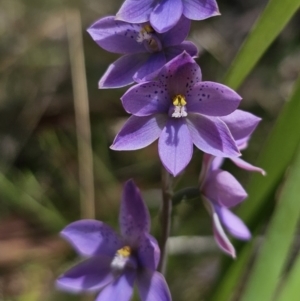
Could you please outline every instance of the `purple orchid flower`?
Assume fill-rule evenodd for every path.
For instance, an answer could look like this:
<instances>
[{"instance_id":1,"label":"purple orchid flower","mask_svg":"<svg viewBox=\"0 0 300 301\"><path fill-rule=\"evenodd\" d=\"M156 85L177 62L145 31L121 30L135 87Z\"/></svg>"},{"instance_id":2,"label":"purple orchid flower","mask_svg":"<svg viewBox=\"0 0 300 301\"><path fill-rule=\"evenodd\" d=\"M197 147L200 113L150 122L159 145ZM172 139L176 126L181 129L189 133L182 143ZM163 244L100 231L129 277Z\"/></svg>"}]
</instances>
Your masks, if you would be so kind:
<instances>
[{"instance_id":1,"label":"purple orchid flower","mask_svg":"<svg viewBox=\"0 0 300 301\"><path fill-rule=\"evenodd\" d=\"M117 14L117 19L133 23L140 23L149 21L154 29L158 32L165 32L172 28L179 22L182 15L191 20L202 20L213 16L220 15L217 3L215 0L125 0Z\"/></svg>"},{"instance_id":2,"label":"purple orchid flower","mask_svg":"<svg viewBox=\"0 0 300 301\"><path fill-rule=\"evenodd\" d=\"M166 64L157 74L156 78L132 87L125 93L121 99L124 107L127 112L132 114L116 137L111 148L115 150L136 150L147 146L159 138L158 145L159 156L166 169L176 177L187 165L192 158L193 144L204 152L217 156L229 157L241 155L227 126L219 117L232 113L239 105L241 98L237 93L224 85L212 82L201 82L201 69L188 53L184 52Z\"/></svg>"},{"instance_id":3,"label":"purple orchid flower","mask_svg":"<svg viewBox=\"0 0 300 301\"><path fill-rule=\"evenodd\" d=\"M235 249L228 238L222 226L222 224L231 235L242 240L247 240L251 238L251 233L242 221L228 209L243 201L247 197L247 193L240 184L229 172L216 168L211 164L213 157L205 157L202 164L203 178L200 187L201 194L213 219L213 230L215 239L220 248L234 258L236 257Z\"/></svg>"},{"instance_id":4,"label":"purple orchid flower","mask_svg":"<svg viewBox=\"0 0 300 301\"><path fill-rule=\"evenodd\" d=\"M232 114L225 116L221 117L222 121L224 121L228 127L232 134L240 151L241 151L247 148L251 135L261 120L262 119L248 112L240 110L235 110ZM239 157L231 157L230 160L237 166L248 171L258 172L262 174L262 175L266 175L266 172L261 168L253 165L245 161ZM214 169L218 168L223 164L224 158L219 157L215 157L211 163ZM209 157L211 155L205 154L203 155Z\"/></svg>"},{"instance_id":5,"label":"purple orchid flower","mask_svg":"<svg viewBox=\"0 0 300 301\"><path fill-rule=\"evenodd\" d=\"M141 197L139 190L131 180L125 184L122 199L119 220L121 228L122 237L120 237L107 225L99 221L91 220L83 220L71 223L60 233L76 250L81 256L89 258L69 270L58 278L57 282L57 286L61 289L72 292L91 291L100 291L97 297L96 301L105 301L109 300L128 301L132 297L134 281L136 283L142 301L156 300L159 301L170 301L171 298L168 287L162 274L156 271L160 254L159 248L155 239L149 234L150 224L149 213Z\"/></svg>"},{"instance_id":6,"label":"purple orchid flower","mask_svg":"<svg viewBox=\"0 0 300 301\"><path fill-rule=\"evenodd\" d=\"M115 17L109 16L101 19L94 23L88 30L89 34L98 45L108 51L124 55L109 66L107 70L100 80L99 84L99 88L116 88L125 86L131 84L135 81L141 81L147 75L161 68L169 61L185 50L192 56L196 56L198 51L196 46L192 42L184 41L190 29L190 21L184 17L181 18L180 23L171 30L163 34L156 33L149 23L137 24L133 24L115 20Z\"/></svg>"}]
</instances>

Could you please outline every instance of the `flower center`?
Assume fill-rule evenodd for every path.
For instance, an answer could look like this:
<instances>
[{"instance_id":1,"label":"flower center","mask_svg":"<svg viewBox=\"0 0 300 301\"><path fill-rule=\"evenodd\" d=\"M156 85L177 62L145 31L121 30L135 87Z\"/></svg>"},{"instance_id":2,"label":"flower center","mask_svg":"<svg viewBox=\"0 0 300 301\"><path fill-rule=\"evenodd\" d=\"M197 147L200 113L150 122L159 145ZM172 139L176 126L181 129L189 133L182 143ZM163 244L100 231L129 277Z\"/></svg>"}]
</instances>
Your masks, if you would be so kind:
<instances>
[{"instance_id":1,"label":"flower center","mask_svg":"<svg viewBox=\"0 0 300 301\"><path fill-rule=\"evenodd\" d=\"M155 30L148 24L147 24L143 26L136 40L139 43L143 43L147 51L151 52L151 53L160 51L162 48L161 42L155 34Z\"/></svg>"},{"instance_id":2,"label":"flower center","mask_svg":"<svg viewBox=\"0 0 300 301\"><path fill-rule=\"evenodd\" d=\"M173 97L172 102L174 107L172 109L172 114L171 116L176 118L185 117L187 116L186 107L187 102L186 101L185 96L181 95L182 94L178 94Z\"/></svg>"},{"instance_id":3,"label":"flower center","mask_svg":"<svg viewBox=\"0 0 300 301\"><path fill-rule=\"evenodd\" d=\"M129 246L125 246L118 250L117 251L111 263L111 267L114 273L119 273L124 270L124 269L128 263L132 252L131 248Z\"/></svg>"}]
</instances>

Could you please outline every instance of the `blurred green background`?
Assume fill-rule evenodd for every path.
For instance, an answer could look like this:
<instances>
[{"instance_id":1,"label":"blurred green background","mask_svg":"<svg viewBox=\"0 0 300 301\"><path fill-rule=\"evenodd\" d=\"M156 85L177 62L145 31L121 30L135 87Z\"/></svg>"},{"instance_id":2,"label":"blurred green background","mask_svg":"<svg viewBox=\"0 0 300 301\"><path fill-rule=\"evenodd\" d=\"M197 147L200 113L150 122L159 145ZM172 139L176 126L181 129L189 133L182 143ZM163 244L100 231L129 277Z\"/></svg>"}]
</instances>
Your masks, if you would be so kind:
<instances>
[{"instance_id":1,"label":"blurred green background","mask_svg":"<svg viewBox=\"0 0 300 301\"><path fill-rule=\"evenodd\" d=\"M56 277L78 260L69 246L58 236L58 232L70 221L93 216L117 228L119 204L123 182L132 177L141 189L152 215L152 234L159 235L158 215L161 202L161 170L156 143L140 151L128 152L114 152L109 149L114 137L128 116L121 106L120 97L127 89L97 90L98 81L108 65L118 57L99 48L84 30L99 18L116 13L122 1L84 0L69 1L51 0L2 0L0 6L0 301L38 301L89 300L89 297L79 297L56 291L53 284ZM296 157L300 136L300 81L296 82L300 69L300 26L299 1L224 0L218 2L222 15L202 22L194 22L189 37L200 49L198 62L202 70L203 79L224 83L236 89L244 97L240 107L263 118L243 156L247 161L261 165L268 173L266 179L259 175L253 176L226 161L224 168L233 173L249 191L250 197L237 211L255 234L251 244L234 242L238 252L238 260L234 261L221 254L213 240L210 218L199 199L186 201L174 207L169 262L166 276L174 300L251 301L300 301L296 279L300 279L298 252L300 243L296 235L300 212L299 170ZM195 150L193 159L184 173L175 180L174 191L187 186L196 186L201 165L201 151ZM76 98L84 108L89 104L92 153L90 147L86 116L76 109ZM85 66L79 62L83 51ZM192 236L188 243L184 236ZM84 94L87 86L88 98ZM92 204L95 197L95 210Z\"/></svg>"}]
</instances>

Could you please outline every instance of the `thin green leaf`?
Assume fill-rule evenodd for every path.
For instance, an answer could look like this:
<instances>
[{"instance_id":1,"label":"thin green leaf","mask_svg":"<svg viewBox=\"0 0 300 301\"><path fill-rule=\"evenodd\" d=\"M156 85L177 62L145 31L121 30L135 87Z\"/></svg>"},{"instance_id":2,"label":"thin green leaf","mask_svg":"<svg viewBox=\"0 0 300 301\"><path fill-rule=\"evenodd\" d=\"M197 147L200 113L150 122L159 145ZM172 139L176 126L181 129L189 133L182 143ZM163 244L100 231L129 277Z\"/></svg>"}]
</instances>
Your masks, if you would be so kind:
<instances>
[{"instance_id":1,"label":"thin green leaf","mask_svg":"<svg viewBox=\"0 0 300 301\"><path fill-rule=\"evenodd\" d=\"M233 62L225 78L226 84L235 89L239 87L254 67L255 65L267 49L279 34L300 6L300 0L285 0L284 3L280 0L270 0L266 8L257 21L250 34L238 53Z\"/></svg>"},{"instance_id":2,"label":"thin green leaf","mask_svg":"<svg viewBox=\"0 0 300 301\"><path fill-rule=\"evenodd\" d=\"M300 275L300 254L299 254L282 288L276 301L288 301L286 300L292 301L300 297L300 287L299 283Z\"/></svg>"},{"instance_id":3,"label":"thin green leaf","mask_svg":"<svg viewBox=\"0 0 300 301\"><path fill-rule=\"evenodd\" d=\"M288 257L298 221L300 217L300 204L299 200L300 190L300 149L298 149L296 158L291 167L291 169L282 191L280 199L268 228L265 241L259 254L247 284L246 290L241 300L244 301L271 301L278 284L279 278ZM294 299L286 299L290 300Z\"/></svg>"}]
</instances>

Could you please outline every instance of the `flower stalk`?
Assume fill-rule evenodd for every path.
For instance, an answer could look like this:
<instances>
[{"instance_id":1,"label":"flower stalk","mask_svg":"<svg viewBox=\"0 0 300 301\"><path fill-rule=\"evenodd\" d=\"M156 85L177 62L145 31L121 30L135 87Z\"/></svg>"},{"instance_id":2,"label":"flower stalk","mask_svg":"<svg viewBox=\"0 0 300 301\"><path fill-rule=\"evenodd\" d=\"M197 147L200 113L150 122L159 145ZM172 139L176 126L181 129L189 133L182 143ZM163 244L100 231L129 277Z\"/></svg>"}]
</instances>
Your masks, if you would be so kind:
<instances>
[{"instance_id":1,"label":"flower stalk","mask_svg":"<svg viewBox=\"0 0 300 301\"><path fill-rule=\"evenodd\" d=\"M170 234L171 225L172 203L172 197L173 193L172 188L173 178L167 170L162 166L162 208L160 217L161 229L161 237L159 241L159 244L161 252L160 263L159 261L158 270L164 275L166 270L167 256L167 241Z\"/></svg>"}]
</instances>

